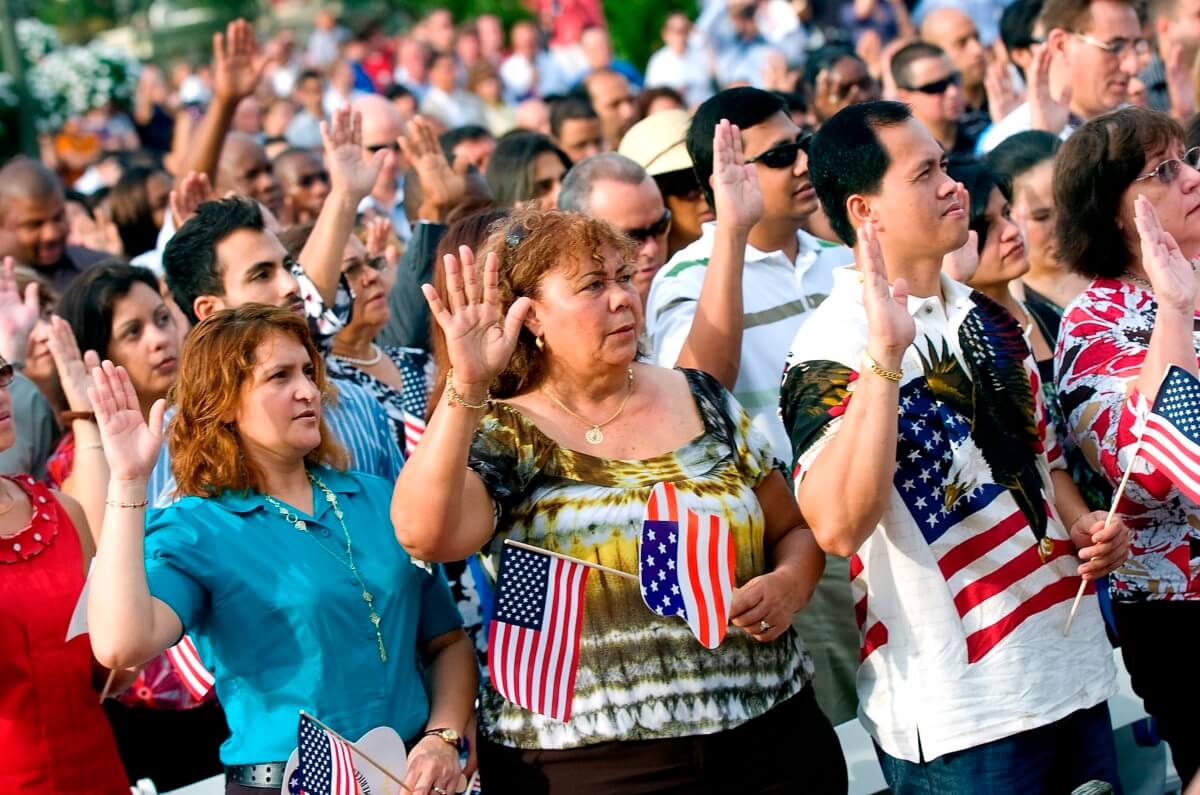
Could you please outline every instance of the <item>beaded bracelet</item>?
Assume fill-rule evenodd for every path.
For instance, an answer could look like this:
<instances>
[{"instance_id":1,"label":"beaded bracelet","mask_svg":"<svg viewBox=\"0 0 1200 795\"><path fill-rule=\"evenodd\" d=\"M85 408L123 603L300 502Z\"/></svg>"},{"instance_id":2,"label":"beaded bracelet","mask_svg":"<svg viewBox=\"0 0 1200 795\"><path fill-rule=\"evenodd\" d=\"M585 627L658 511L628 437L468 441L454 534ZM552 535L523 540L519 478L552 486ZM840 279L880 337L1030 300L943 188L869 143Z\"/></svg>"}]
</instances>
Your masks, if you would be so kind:
<instances>
[{"instance_id":1,"label":"beaded bracelet","mask_svg":"<svg viewBox=\"0 0 1200 795\"><path fill-rule=\"evenodd\" d=\"M149 504L148 500L143 500L139 502L129 502L117 501L106 499L105 504L110 507L119 508L137 509L147 507Z\"/></svg>"},{"instance_id":2,"label":"beaded bracelet","mask_svg":"<svg viewBox=\"0 0 1200 795\"><path fill-rule=\"evenodd\" d=\"M456 404L465 408L478 410L488 408L491 404L492 398L489 388L484 399L480 404L473 404L468 402L459 394L454 385L453 379L454 371L452 367L447 371L446 380L446 397L448 406Z\"/></svg>"}]
</instances>

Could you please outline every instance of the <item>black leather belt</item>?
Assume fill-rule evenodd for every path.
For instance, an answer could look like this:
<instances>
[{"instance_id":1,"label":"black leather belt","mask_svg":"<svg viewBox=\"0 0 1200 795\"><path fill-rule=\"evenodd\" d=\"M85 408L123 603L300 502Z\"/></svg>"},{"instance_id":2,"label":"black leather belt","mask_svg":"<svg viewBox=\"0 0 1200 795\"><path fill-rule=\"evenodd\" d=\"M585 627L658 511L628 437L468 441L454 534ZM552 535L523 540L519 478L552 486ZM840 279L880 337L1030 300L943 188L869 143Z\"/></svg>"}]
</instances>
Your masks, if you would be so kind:
<instances>
[{"instance_id":1,"label":"black leather belt","mask_svg":"<svg viewBox=\"0 0 1200 795\"><path fill-rule=\"evenodd\" d=\"M267 763L227 766L225 772L227 782L254 788L274 789L279 790L284 784L283 778L286 762Z\"/></svg>"}]
</instances>

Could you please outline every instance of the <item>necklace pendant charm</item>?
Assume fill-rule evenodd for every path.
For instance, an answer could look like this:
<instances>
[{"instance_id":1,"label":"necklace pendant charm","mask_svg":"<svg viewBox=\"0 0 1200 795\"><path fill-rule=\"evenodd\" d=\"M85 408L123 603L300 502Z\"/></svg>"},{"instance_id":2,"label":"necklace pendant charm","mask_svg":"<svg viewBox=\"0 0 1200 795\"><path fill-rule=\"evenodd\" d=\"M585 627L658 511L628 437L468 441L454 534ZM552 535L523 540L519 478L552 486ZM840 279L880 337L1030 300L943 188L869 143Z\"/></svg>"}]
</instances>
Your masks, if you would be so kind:
<instances>
[{"instance_id":1,"label":"necklace pendant charm","mask_svg":"<svg viewBox=\"0 0 1200 795\"><path fill-rule=\"evenodd\" d=\"M301 532L306 532L307 528L306 522L302 520L296 520L294 523L295 528Z\"/></svg>"},{"instance_id":2,"label":"necklace pendant charm","mask_svg":"<svg viewBox=\"0 0 1200 795\"><path fill-rule=\"evenodd\" d=\"M604 435L598 426L594 426L585 433L585 438L588 443L594 445L600 445L604 440Z\"/></svg>"},{"instance_id":3,"label":"necklace pendant charm","mask_svg":"<svg viewBox=\"0 0 1200 795\"><path fill-rule=\"evenodd\" d=\"M373 601L373 595L368 591L364 590L362 594L362 599L370 605Z\"/></svg>"},{"instance_id":4,"label":"necklace pendant charm","mask_svg":"<svg viewBox=\"0 0 1200 795\"><path fill-rule=\"evenodd\" d=\"M1039 557L1044 564L1053 554L1054 550L1054 544L1052 539L1046 536L1039 541L1038 548Z\"/></svg>"}]
</instances>

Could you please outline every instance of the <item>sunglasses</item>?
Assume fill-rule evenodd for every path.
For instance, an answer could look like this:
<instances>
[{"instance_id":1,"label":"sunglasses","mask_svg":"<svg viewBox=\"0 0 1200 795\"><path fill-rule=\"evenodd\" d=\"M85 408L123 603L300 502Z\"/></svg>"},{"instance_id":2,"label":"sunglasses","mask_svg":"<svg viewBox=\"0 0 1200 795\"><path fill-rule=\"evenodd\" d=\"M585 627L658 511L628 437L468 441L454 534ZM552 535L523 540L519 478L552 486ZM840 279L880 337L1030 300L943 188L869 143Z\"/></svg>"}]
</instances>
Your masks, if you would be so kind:
<instances>
[{"instance_id":1,"label":"sunglasses","mask_svg":"<svg viewBox=\"0 0 1200 795\"><path fill-rule=\"evenodd\" d=\"M1152 170L1136 178L1135 182L1156 178L1160 184L1169 185L1178 177L1184 164L1194 169L1200 169L1200 147L1194 147L1186 151L1181 158L1174 158L1162 161Z\"/></svg>"},{"instance_id":2,"label":"sunglasses","mask_svg":"<svg viewBox=\"0 0 1200 795\"><path fill-rule=\"evenodd\" d=\"M632 239L640 245L644 243L651 238L657 238L664 234L668 231L672 220L672 216L669 209L664 209L663 213L659 220L650 226L638 229L624 230L624 234Z\"/></svg>"},{"instance_id":3,"label":"sunglasses","mask_svg":"<svg viewBox=\"0 0 1200 795\"><path fill-rule=\"evenodd\" d=\"M6 388L11 385L15 377L15 371L12 365L0 359L0 372L0 388Z\"/></svg>"},{"instance_id":4,"label":"sunglasses","mask_svg":"<svg viewBox=\"0 0 1200 795\"><path fill-rule=\"evenodd\" d=\"M357 281L364 271L364 268L368 268L377 273L385 271L389 268L389 264L386 258L382 256L377 256L366 259L359 257L347 261L342 272L348 281Z\"/></svg>"},{"instance_id":5,"label":"sunglasses","mask_svg":"<svg viewBox=\"0 0 1200 795\"><path fill-rule=\"evenodd\" d=\"M396 153L400 153L400 147L397 141L393 141L388 143L378 144L366 146L364 147L366 151L372 154L385 150L390 150Z\"/></svg>"},{"instance_id":6,"label":"sunglasses","mask_svg":"<svg viewBox=\"0 0 1200 795\"><path fill-rule=\"evenodd\" d=\"M307 189L312 187L315 183L320 182L326 184L330 184L330 176L327 171L322 170L317 172L301 175L297 181L300 187Z\"/></svg>"},{"instance_id":7,"label":"sunglasses","mask_svg":"<svg viewBox=\"0 0 1200 795\"><path fill-rule=\"evenodd\" d=\"M808 152L809 145L813 137L811 133L804 132L799 135L795 141L774 147L753 158L746 160L747 164L759 163L771 169L781 169L793 167L800 151Z\"/></svg>"},{"instance_id":8,"label":"sunglasses","mask_svg":"<svg viewBox=\"0 0 1200 795\"><path fill-rule=\"evenodd\" d=\"M905 87L905 90L916 92L929 95L939 95L943 94L952 86L961 87L961 73L955 72L945 78L918 86Z\"/></svg>"}]
</instances>

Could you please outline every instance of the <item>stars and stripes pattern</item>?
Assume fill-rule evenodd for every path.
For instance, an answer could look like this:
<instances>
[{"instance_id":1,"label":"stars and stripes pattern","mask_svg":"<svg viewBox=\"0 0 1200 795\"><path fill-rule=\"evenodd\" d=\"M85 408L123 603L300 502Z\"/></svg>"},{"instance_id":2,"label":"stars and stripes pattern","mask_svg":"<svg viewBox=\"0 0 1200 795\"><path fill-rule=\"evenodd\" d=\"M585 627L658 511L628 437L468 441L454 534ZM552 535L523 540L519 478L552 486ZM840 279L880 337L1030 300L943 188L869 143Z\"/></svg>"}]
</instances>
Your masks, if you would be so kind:
<instances>
[{"instance_id":1,"label":"stars and stripes pattern","mask_svg":"<svg viewBox=\"0 0 1200 795\"><path fill-rule=\"evenodd\" d=\"M1044 538L1041 543L1034 537L1027 519L1005 488L993 482L986 463L970 437L970 420L941 401L935 401L924 378L915 379L901 388L901 411L894 485L933 554L952 595L966 639L968 662L977 663L1026 619L1057 604L1072 599L1079 584L1078 576L1064 576L1054 567L1045 565L1064 555L1074 555L1074 547L1068 539ZM886 639L886 630L875 635L875 646L869 648L870 625L864 627L864 657ZM1050 509L1042 494L1038 496L1050 516Z\"/></svg>"},{"instance_id":2,"label":"stars and stripes pattern","mask_svg":"<svg viewBox=\"0 0 1200 795\"><path fill-rule=\"evenodd\" d=\"M406 457L413 455L417 446L421 440L426 428L426 424L423 418L405 409L403 419L405 442L405 453Z\"/></svg>"},{"instance_id":3,"label":"stars and stripes pattern","mask_svg":"<svg viewBox=\"0 0 1200 795\"><path fill-rule=\"evenodd\" d=\"M294 795L358 795L359 787L351 750L347 744L332 735L303 715L299 719L298 765L288 784L288 791Z\"/></svg>"},{"instance_id":4,"label":"stars and stripes pattern","mask_svg":"<svg viewBox=\"0 0 1200 795\"><path fill-rule=\"evenodd\" d=\"M590 569L583 565L536 552L505 545L495 588L496 598L495 614L489 628L488 666L493 686L507 699L528 710L564 722L570 721L583 618L584 594Z\"/></svg>"},{"instance_id":5,"label":"stars and stripes pattern","mask_svg":"<svg viewBox=\"0 0 1200 795\"><path fill-rule=\"evenodd\" d=\"M193 642L186 634L180 642L165 652L168 659L178 674L182 684L196 701L202 701L213 688L215 680L211 672L206 669Z\"/></svg>"},{"instance_id":6,"label":"stars and stripes pattern","mask_svg":"<svg viewBox=\"0 0 1200 795\"><path fill-rule=\"evenodd\" d=\"M683 619L703 646L712 649L720 645L727 631L735 572L735 549L730 529L722 516L712 514L700 515L681 504L679 492L672 483L658 483L651 492L643 523L639 560L639 578L643 599L649 609L661 616L677 616Z\"/></svg>"},{"instance_id":7,"label":"stars and stripes pattern","mask_svg":"<svg viewBox=\"0 0 1200 795\"><path fill-rule=\"evenodd\" d=\"M1193 502L1200 503L1200 381L1179 366L1172 366L1161 384L1152 408L1145 421L1142 432L1141 454L1160 471Z\"/></svg>"}]
</instances>

